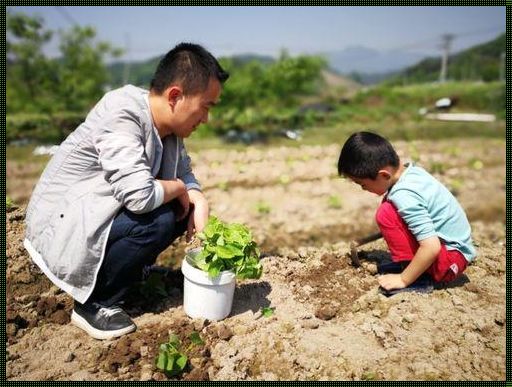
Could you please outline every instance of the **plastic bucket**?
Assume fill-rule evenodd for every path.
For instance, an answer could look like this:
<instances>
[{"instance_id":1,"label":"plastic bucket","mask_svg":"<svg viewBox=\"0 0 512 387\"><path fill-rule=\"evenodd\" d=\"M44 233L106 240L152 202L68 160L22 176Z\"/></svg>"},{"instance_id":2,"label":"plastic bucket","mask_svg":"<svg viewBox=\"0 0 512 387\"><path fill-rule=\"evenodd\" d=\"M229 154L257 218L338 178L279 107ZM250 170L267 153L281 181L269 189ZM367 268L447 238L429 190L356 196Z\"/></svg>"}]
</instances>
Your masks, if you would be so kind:
<instances>
[{"instance_id":1,"label":"plastic bucket","mask_svg":"<svg viewBox=\"0 0 512 387\"><path fill-rule=\"evenodd\" d=\"M207 272L203 271L192 266L189 262L190 256L198 253L198 249L187 252L183 261L181 269L184 276L184 310L187 315L192 318L202 318L216 321L224 319L230 314L236 285L236 279L235 274L231 271L223 271L218 276L210 278Z\"/></svg>"}]
</instances>

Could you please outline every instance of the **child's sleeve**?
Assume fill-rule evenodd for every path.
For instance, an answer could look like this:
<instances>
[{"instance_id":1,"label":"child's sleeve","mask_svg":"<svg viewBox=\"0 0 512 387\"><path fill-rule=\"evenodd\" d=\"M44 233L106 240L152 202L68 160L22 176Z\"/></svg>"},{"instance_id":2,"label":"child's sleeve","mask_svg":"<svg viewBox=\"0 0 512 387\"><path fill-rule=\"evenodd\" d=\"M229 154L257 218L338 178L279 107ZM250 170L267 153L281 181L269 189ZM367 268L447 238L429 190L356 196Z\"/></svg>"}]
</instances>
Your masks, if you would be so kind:
<instances>
[{"instance_id":1,"label":"child's sleeve","mask_svg":"<svg viewBox=\"0 0 512 387\"><path fill-rule=\"evenodd\" d=\"M435 230L433 221L428 211L427 204L423 197L416 192L405 189L401 189L394 192L392 195L388 196L388 200L394 204L397 209L398 213L416 239L420 241L428 238L437 235Z\"/></svg>"}]
</instances>

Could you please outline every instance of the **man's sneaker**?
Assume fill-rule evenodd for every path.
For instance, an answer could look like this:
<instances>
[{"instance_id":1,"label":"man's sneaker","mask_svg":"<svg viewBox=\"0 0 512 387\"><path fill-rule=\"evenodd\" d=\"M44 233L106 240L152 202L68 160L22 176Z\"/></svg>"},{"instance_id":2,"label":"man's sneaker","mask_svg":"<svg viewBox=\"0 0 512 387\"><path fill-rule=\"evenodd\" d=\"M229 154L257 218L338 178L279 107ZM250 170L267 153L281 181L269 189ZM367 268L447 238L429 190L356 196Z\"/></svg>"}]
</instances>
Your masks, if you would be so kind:
<instances>
[{"instance_id":1,"label":"man's sneaker","mask_svg":"<svg viewBox=\"0 0 512 387\"><path fill-rule=\"evenodd\" d=\"M136 330L136 326L127 314L119 306L106 307L93 302L84 304L75 302L73 311L71 317L71 322L88 333L92 338L103 340L121 336Z\"/></svg>"}]
</instances>

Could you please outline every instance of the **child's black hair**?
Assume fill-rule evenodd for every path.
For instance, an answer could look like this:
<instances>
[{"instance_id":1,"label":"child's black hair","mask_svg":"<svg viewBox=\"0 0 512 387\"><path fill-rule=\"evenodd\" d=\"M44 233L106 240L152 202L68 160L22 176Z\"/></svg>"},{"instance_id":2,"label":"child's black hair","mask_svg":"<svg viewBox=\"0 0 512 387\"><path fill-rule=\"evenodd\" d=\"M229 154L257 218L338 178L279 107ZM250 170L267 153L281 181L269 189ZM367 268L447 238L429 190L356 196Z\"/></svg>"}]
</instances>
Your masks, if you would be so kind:
<instances>
[{"instance_id":1,"label":"child's black hair","mask_svg":"<svg viewBox=\"0 0 512 387\"><path fill-rule=\"evenodd\" d=\"M352 134L345 143L341 151L338 162L338 174L350 177L376 179L379 170L386 166L398 167L400 161L396 152L390 143L384 138L374 133L362 131Z\"/></svg>"}]
</instances>

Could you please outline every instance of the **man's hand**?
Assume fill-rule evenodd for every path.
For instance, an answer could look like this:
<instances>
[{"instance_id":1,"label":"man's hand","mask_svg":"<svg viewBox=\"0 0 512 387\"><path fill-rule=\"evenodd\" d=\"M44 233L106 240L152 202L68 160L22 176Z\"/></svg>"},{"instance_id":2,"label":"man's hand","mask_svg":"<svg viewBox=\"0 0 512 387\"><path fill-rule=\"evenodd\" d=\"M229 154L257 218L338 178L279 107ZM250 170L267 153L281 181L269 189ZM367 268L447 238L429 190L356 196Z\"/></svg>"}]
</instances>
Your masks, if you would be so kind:
<instances>
[{"instance_id":1,"label":"man's hand","mask_svg":"<svg viewBox=\"0 0 512 387\"><path fill-rule=\"evenodd\" d=\"M184 219L188 215L191 208L190 207L190 200L189 196L187 192L185 192L185 193L177 197L177 199L180 204L180 209L177 216L177 221L180 221Z\"/></svg>"},{"instance_id":2,"label":"man's hand","mask_svg":"<svg viewBox=\"0 0 512 387\"><path fill-rule=\"evenodd\" d=\"M187 241L190 241L195 232L199 232L203 230L207 222L209 215L209 206L207 201L202 192L195 190L191 190L187 193L189 193L190 203L192 203L191 207L191 211L188 223L187 230Z\"/></svg>"},{"instance_id":3,"label":"man's hand","mask_svg":"<svg viewBox=\"0 0 512 387\"><path fill-rule=\"evenodd\" d=\"M378 277L378 281L380 286L385 289L387 290L400 289L404 288L408 286L403 280L401 274L385 274L387 275L382 275Z\"/></svg>"}]
</instances>

